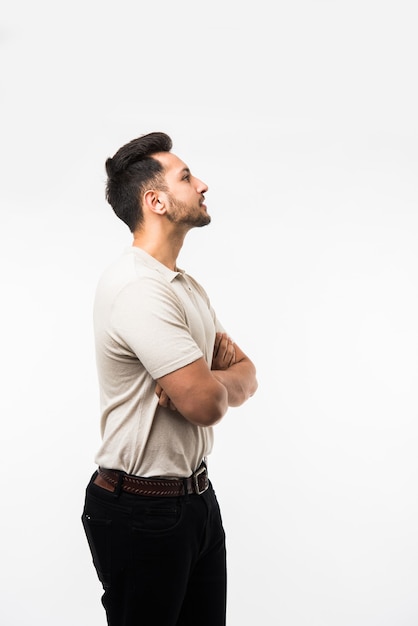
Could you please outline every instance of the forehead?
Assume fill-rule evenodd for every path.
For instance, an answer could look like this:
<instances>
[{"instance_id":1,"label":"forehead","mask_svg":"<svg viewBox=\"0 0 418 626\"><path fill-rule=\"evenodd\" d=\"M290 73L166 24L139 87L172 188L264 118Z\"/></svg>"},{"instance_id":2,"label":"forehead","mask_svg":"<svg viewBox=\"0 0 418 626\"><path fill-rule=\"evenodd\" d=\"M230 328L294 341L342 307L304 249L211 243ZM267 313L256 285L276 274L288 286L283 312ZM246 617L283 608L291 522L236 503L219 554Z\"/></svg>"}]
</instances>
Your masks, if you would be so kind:
<instances>
[{"instance_id":1,"label":"forehead","mask_svg":"<svg viewBox=\"0 0 418 626\"><path fill-rule=\"evenodd\" d=\"M170 152L160 152L153 155L153 157L159 161L164 168L166 177L174 177L181 174L184 170L188 170L188 166L176 155Z\"/></svg>"}]
</instances>

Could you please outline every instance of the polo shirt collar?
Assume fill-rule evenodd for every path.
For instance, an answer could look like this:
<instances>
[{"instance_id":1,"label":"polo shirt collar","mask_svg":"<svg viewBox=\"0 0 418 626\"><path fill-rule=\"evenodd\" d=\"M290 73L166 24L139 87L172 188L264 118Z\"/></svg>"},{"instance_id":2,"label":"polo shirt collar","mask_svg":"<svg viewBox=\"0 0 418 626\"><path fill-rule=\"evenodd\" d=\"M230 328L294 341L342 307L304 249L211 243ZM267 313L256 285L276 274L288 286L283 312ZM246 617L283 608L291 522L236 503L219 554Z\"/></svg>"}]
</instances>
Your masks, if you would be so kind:
<instances>
[{"instance_id":1,"label":"polo shirt collar","mask_svg":"<svg viewBox=\"0 0 418 626\"><path fill-rule=\"evenodd\" d=\"M179 268L175 271L170 269L140 247L136 246L132 246L127 250L130 252L141 258L144 263L149 267L156 270L164 276L168 282L172 282L177 276L184 274L184 270Z\"/></svg>"}]
</instances>

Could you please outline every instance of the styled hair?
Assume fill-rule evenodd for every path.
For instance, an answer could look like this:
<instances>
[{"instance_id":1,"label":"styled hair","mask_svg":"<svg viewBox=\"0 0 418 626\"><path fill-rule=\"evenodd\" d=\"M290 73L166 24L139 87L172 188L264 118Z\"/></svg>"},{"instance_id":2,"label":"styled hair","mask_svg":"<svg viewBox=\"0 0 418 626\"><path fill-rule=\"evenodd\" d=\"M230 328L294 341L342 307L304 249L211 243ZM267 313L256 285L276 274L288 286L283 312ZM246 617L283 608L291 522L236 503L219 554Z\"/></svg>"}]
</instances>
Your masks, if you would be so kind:
<instances>
[{"instance_id":1,"label":"styled hair","mask_svg":"<svg viewBox=\"0 0 418 626\"><path fill-rule=\"evenodd\" d=\"M105 165L107 174L106 193L106 198L116 214L129 228L132 232L143 222L142 197L143 193L150 187L163 191L167 190L164 180L164 169L160 162L153 158L152 155L159 152L169 152L172 147L172 140L167 134L160 132L154 132L142 136L129 142L118 150L113 157L107 159Z\"/></svg>"}]
</instances>

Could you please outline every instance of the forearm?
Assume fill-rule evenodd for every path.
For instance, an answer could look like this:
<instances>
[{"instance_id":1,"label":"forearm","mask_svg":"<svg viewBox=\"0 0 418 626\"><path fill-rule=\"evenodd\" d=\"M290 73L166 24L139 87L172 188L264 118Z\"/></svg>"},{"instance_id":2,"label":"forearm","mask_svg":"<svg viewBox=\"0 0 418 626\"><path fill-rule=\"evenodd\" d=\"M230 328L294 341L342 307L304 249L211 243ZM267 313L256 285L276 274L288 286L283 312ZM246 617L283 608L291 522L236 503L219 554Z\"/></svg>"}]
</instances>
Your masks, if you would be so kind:
<instances>
[{"instance_id":1,"label":"forearm","mask_svg":"<svg viewBox=\"0 0 418 626\"><path fill-rule=\"evenodd\" d=\"M214 425L222 418L228 407L236 407L241 405L253 395L257 389L256 371L253 363L225 333L217 333L211 369L209 372L207 366L202 358L189 365L159 379L156 385L156 394L159 398L159 405L180 413L187 419L202 426Z\"/></svg>"},{"instance_id":2,"label":"forearm","mask_svg":"<svg viewBox=\"0 0 418 626\"><path fill-rule=\"evenodd\" d=\"M251 397L257 389L258 385L256 377L256 371L253 363L246 357L232 365L228 369L222 370L212 370L213 376L226 388L228 395L228 405L232 407L236 407L241 405Z\"/></svg>"},{"instance_id":3,"label":"forearm","mask_svg":"<svg viewBox=\"0 0 418 626\"><path fill-rule=\"evenodd\" d=\"M228 408L228 390L213 374L208 368L206 361L203 357L190 364L160 378L156 382L155 392L159 399L159 405L177 412L190 422L200 426L212 426L221 420Z\"/></svg>"}]
</instances>

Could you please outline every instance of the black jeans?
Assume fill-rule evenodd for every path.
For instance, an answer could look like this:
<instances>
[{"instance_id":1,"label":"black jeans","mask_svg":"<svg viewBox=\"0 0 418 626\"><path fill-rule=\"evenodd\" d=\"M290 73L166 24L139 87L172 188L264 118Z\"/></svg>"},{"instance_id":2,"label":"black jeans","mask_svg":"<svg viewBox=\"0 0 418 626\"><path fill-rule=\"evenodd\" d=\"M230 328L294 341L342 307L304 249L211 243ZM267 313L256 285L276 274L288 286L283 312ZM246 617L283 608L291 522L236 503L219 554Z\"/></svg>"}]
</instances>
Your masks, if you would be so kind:
<instances>
[{"instance_id":1,"label":"black jeans","mask_svg":"<svg viewBox=\"0 0 418 626\"><path fill-rule=\"evenodd\" d=\"M226 609L226 561L225 536L217 500L211 484L205 493L178 497L147 497L122 492L115 494L93 484L96 472L88 485L82 520L98 576L104 588L102 599L109 626L224 626Z\"/></svg>"}]
</instances>

